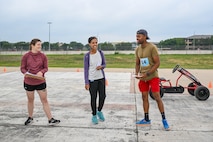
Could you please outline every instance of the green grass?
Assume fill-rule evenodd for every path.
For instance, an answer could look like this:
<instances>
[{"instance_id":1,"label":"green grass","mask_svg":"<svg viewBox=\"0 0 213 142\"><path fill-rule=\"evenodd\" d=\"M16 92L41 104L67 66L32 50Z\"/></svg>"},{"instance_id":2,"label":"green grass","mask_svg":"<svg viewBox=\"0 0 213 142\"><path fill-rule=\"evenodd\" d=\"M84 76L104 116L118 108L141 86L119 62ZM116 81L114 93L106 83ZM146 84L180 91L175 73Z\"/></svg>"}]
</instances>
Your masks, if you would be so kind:
<instances>
[{"instance_id":1,"label":"green grass","mask_svg":"<svg viewBox=\"0 0 213 142\"><path fill-rule=\"evenodd\" d=\"M190 69L213 69L213 54L197 54L191 55L193 54L185 55L187 54L182 55L178 54L163 54L165 55L160 55L160 57L161 63L160 68L172 68L177 64L178 64L185 68ZM82 54L78 55L74 54L76 55L47 55L49 64L49 67L54 67L73 68L77 68L75 67L82 68L83 66L83 59L84 55ZM106 54L105 56L107 64L107 68L134 68L135 64L135 55L133 54L109 54L111 55ZM16 67L20 66L21 57L23 56L19 55L0 55L0 66L9 67Z\"/></svg>"},{"instance_id":2,"label":"green grass","mask_svg":"<svg viewBox=\"0 0 213 142\"><path fill-rule=\"evenodd\" d=\"M161 65L160 68L172 68L177 64L178 64L185 68L194 69L213 69L213 54L205 54L183 55L175 54L177 55L161 55L160 57L161 61Z\"/></svg>"}]
</instances>

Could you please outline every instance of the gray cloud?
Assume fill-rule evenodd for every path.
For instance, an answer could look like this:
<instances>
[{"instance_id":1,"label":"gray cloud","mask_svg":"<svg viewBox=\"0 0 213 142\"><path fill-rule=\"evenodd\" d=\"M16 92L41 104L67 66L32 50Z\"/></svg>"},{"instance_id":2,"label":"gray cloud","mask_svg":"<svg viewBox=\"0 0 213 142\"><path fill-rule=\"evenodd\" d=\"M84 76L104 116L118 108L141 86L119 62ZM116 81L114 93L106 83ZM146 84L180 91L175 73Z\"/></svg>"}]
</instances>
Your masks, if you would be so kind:
<instances>
[{"instance_id":1,"label":"gray cloud","mask_svg":"<svg viewBox=\"0 0 213 142\"><path fill-rule=\"evenodd\" d=\"M151 41L158 41L176 37L186 37L194 34L212 34L213 30L213 19L211 15L213 12L212 6L213 2L212 0L189 0L185 1L179 0L151 0L147 1L143 0L109 0L105 1L97 0L56 0L52 1L48 0L43 1L41 0L7 0L9 1L0 0L1 5L0 12L0 41L4 40L12 42L23 41L29 41L36 36L44 41L48 41L48 33L49 31L47 22L51 20L51 42L64 42L77 41L85 44L89 36L94 35L99 37L100 42L109 41L113 42L122 41L135 41L135 33L138 29L143 28L148 30Z\"/></svg>"}]
</instances>

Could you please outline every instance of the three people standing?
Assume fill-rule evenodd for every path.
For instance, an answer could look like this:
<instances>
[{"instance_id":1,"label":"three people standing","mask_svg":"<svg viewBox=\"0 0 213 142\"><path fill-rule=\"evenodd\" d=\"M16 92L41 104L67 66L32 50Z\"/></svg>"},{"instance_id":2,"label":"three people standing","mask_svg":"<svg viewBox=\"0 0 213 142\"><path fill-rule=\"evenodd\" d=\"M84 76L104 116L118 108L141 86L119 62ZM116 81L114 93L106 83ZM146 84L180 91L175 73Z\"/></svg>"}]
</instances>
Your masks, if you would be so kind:
<instances>
[{"instance_id":1,"label":"three people standing","mask_svg":"<svg viewBox=\"0 0 213 142\"><path fill-rule=\"evenodd\" d=\"M165 129L169 131L169 126L166 119L165 115L164 106L160 96L159 79L157 70L160 65L160 61L158 52L157 47L153 44L146 41L149 39L148 34L146 30L141 29L137 31L136 37L139 45L135 50L136 60L135 73L139 82L138 87L142 94L143 105L144 113L144 119L141 120L135 123L138 124L151 124L151 120L149 118L149 104L148 95L150 88L157 103L160 112L162 117L162 122ZM30 73L42 78L48 70L48 65L46 56L41 52L41 41L38 39L33 39L30 44L30 51L22 57L21 66L21 72L25 75L24 82L24 88L25 88L28 100L28 118L25 123L25 125L31 124L33 120L34 98L34 93L36 89L40 97L41 103L42 101L44 111L49 120L49 124L52 125L60 123L60 120L57 120L52 117L48 101L47 100L46 82L45 79L41 79L29 77L25 74L29 73ZM92 112L92 124L98 124L98 117L100 121L106 121L102 111L104 104L106 96L105 81L105 76L104 69L106 65L104 54L101 50L98 50L98 39L93 36L88 39L88 41L90 48L89 52L85 54L84 59L84 71L85 89L89 91L91 99L90 103ZM98 108L97 105L97 93L99 95Z\"/></svg>"}]
</instances>

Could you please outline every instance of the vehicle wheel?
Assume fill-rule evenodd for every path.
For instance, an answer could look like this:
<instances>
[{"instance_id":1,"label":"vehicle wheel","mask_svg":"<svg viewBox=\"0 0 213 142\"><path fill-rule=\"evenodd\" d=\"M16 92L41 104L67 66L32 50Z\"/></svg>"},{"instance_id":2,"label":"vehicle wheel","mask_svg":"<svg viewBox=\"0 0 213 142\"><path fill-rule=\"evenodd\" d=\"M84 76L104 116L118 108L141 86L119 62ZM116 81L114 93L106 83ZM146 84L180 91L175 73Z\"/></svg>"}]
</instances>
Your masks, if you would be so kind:
<instances>
[{"instance_id":1,"label":"vehicle wheel","mask_svg":"<svg viewBox=\"0 0 213 142\"><path fill-rule=\"evenodd\" d=\"M199 100L204 101L208 99L210 95L209 89L204 86L198 86L198 87L195 91L194 93L196 98Z\"/></svg>"},{"instance_id":2,"label":"vehicle wheel","mask_svg":"<svg viewBox=\"0 0 213 142\"><path fill-rule=\"evenodd\" d=\"M189 94L193 96L194 96L194 93L195 89L190 89L190 87L195 87L194 83L193 82L189 84L188 87L189 87L188 90Z\"/></svg>"},{"instance_id":3,"label":"vehicle wheel","mask_svg":"<svg viewBox=\"0 0 213 142\"><path fill-rule=\"evenodd\" d=\"M160 85L160 93L161 99L163 97L164 93L164 91L162 87ZM151 90L150 88L149 94L152 99L155 100L155 99L151 91Z\"/></svg>"}]
</instances>

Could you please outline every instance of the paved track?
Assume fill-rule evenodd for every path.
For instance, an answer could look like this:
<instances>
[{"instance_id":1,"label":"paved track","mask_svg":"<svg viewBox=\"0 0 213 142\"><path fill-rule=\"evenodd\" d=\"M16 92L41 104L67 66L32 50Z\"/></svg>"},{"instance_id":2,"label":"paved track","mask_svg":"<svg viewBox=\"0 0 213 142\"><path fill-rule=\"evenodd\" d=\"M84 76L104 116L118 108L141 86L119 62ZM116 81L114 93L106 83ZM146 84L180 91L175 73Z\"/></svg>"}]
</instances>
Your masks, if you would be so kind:
<instances>
[{"instance_id":1,"label":"paved track","mask_svg":"<svg viewBox=\"0 0 213 142\"><path fill-rule=\"evenodd\" d=\"M166 94L163 98L168 121L171 127L171 131L164 131L161 121L161 117L157 107L156 102L150 99L150 117L152 121L151 127L136 127L135 122L143 117L142 105L141 100L141 96L137 88L137 80L131 79L131 73L134 69L106 69L106 76L108 81L106 102L103 111L106 118L106 122L101 122L97 125L91 125L90 95L88 91L84 90L83 74L82 69L57 69L51 68L46 75L48 88L48 97L51 107L52 113L54 117L61 120L61 124L56 127L47 126L47 119L43 111L38 95L35 97L34 123L30 126L24 126L23 124L27 117L27 99L22 85L23 75L19 72L18 68L7 68L6 73L1 66L0 78L0 142L27 142L31 141L52 142L202 142L213 142L213 105L212 88L210 88L211 96L207 101L199 101L194 97L189 95L187 91L182 94ZM213 81L212 70L190 70L206 87ZM172 74L170 69L159 69L160 75L174 82L179 73ZM187 85L190 81L184 78L179 83Z\"/></svg>"}]
</instances>

